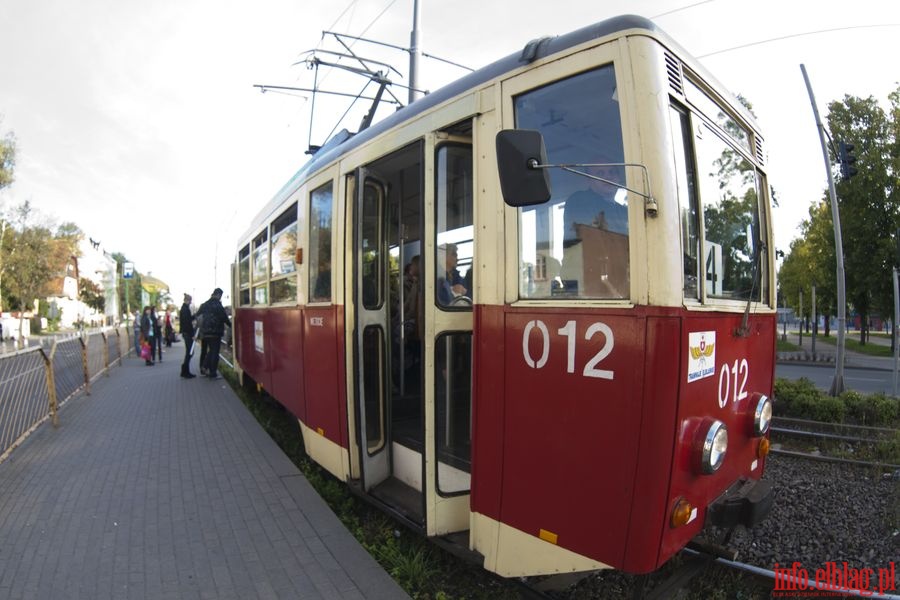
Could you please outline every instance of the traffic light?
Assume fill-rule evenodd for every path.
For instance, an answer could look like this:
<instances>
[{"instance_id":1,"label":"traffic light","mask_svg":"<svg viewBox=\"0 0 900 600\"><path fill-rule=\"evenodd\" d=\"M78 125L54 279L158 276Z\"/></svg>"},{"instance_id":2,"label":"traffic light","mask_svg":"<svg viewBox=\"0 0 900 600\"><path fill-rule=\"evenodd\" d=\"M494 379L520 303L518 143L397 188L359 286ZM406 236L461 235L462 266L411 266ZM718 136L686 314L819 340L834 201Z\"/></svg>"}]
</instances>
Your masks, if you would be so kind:
<instances>
[{"instance_id":1,"label":"traffic light","mask_svg":"<svg viewBox=\"0 0 900 600\"><path fill-rule=\"evenodd\" d=\"M846 181L859 172L853 165L857 159L851 152L854 150L854 145L840 140L839 145L839 154L840 168L842 179Z\"/></svg>"}]
</instances>

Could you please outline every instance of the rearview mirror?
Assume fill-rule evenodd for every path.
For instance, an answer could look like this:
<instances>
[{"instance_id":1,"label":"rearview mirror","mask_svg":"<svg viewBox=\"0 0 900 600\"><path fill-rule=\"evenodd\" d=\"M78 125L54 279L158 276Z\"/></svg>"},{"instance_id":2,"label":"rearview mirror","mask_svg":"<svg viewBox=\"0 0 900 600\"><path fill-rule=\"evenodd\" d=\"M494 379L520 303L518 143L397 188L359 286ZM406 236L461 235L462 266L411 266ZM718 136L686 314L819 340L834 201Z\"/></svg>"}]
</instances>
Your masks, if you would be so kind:
<instances>
[{"instance_id":1,"label":"rearview mirror","mask_svg":"<svg viewBox=\"0 0 900 600\"><path fill-rule=\"evenodd\" d=\"M502 195L507 205L515 207L529 206L543 203L551 198L550 178L546 168L540 168L547 163L546 151L541 133L534 130L501 130L496 137L497 161Z\"/></svg>"}]
</instances>

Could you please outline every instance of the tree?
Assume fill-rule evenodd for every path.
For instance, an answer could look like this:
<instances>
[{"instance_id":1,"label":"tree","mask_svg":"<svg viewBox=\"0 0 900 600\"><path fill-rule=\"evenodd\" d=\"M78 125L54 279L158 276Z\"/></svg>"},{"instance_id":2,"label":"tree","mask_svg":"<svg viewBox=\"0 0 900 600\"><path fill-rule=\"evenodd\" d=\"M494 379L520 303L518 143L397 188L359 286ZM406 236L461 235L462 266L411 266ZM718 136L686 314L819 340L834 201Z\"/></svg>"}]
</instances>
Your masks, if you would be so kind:
<instances>
[{"instance_id":1,"label":"tree","mask_svg":"<svg viewBox=\"0 0 900 600\"><path fill-rule=\"evenodd\" d=\"M836 186L839 201L844 248L848 300L861 319L860 343L866 343L869 317L874 312L887 315L892 313L893 292L890 274L894 259L894 234L900 221L900 213L897 202L898 173L892 162L892 153L896 148L896 123L892 123L888 116L873 97L864 99L847 95L843 100L830 103L827 119L832 138L854 144L858 159L856 163L858 174L851 179L839 181Z\"/></svg>"},{"instance_id":2,"label":"tree","mask_svg":"<svg viewBox=\"0 0 900 600\"><path fill-rule=\"evenodd\" d=\"M52 278L51 248L52 236L48 228L40 226L28 226L21 230L15 231L13 235L13 250L6 259L6 280L10 291L18 300L22 311L20 315L19 338L21 342L25 308L33 306L35 300L46 295L46 286Z\"/></svg>"},{"instance_id":3,"label":"tree","mask_svg":"<svg viewBox=\"0 0 900 600\"><path fill-rule=\"evenodd\" d=\"M832 140L853 143L858 156L856 176L847 181L838 181L836 185L843 237L848 304L860 315L862 325L860 339L865 344L869 317L873 312L887 316L893 313L892 287L890 271L894 263L896 232L900 220L900 87L890 95L891 111L886 114L872 97L865 99L848 96L829 105L828 121ZM801 238L793 242L779 274L779 281L788 304L796 306L800 289L808 290L812 283L817 284L817 302L826 316L836 311L835 251L830 202L827 197L811 204L808 220L801 225Z\"/></svg>"},{"instance_id":4,"label":"tree","mask_svg":"<svg viewBox=\"0 0 900 600\"><path fill-rule=\"evenodd\" d=\"M0 190L11 185L14 179L13 174L14 173L16 149L15 138L11 132L0 138ZM7 234L8 226L8 222L6 218L5 211L0 211L0 314L3 310L2 293L2 277L4 269L3 260L4 252L4 248L8 246L8 238ZM2 118L0 118L0 123L2 123Z\"/></svg>"},{"instance_id":5,"label":"tree","mask_svg":"<svg viewBox=\"0 0 900 600\"><path fill-rule=\"evenodd\" d=\"M801 318L811 317L815 320L819 314L825 314L825 335L829 334L829 322L828 317L834 313L836 296L834 243L832 222L829 200L826 198L811 205L809 209L809 219L803 221L801 225L802 236L794 240L778 274L779 282L786 305L792 307ZM813 284L816 286L817 306L816 314L812 315L811 294ZM805 298L802 314L799 304L801 290Z\"/></svg>"},{"instance_id":6,"label":"tree","mask_svg":"<svg viewBox=\"0 0 900 600\"><path fill-rule=\"evenodd\" d=\"M9 131L5 136L0 137L0 190L12 184L15 164L16 152L16 143L14 135ZM2 118L0 118L0 124L2 124Z\"/></svg>"},{"instance_id":7,"label":"tree","mask_svg":"<svg viewBox=\"0 0 900 600\"><path fill-rule=\"evenodd\" d=\"M81 277L78 282L79 290L79 299L91 308L101 312L105 309L105 296L102 288L89 279Z\"/></svg>"},{"instance_id":8,"label":"tree","mask_svg":"<svg viewBox=\"0 0 900 600\"><path fill-rule=\"evenodd\" d=\"M127 284L118 287L119 301L120 308L128 311L139 310L141 306L141 274L135 270L131 279L127 280ZM124 254L118 252L114 252L110 255L117 263L117 275L119 279L123 279L124 263L130 262Z\"/></svg>"}]
</instances>

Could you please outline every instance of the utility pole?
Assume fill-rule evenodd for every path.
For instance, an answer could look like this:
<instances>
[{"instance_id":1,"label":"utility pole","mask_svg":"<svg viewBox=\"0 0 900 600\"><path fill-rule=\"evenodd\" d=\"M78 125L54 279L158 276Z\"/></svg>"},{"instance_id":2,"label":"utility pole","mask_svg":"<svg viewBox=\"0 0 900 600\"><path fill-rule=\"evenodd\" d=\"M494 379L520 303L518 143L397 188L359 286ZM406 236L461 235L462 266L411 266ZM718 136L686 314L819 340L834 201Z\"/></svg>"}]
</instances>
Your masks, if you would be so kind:
<instances>
[{"instance_id":1,"label":"utility pole","mask_svg":"<svg viewBox=\"0 0 900 600\"><path fill-rule=\"evenodd\" d=\"M893 378L892 395L896 398L898 395L898 369L900 369L900 340L898 340L898 322L900 322L900 284L898 284L898 268L895 264L893 271L894 310L893 329L893 343L894 347L893 352Z\"/></svg>"},{"instance_id":2,"label":"utility pole","mask_svg":"<svg viewBox=\"0 0 900 600\"><path fill-rule=\"evenodd\" d=\"M820 118L811 84L804 65L800 66L809 95L817 127L826 168L834 229L836 257L837 307L837 351L834 378L829 392L831 396L836 396L845 390L843 380L846 320L845 280L843 250L839 212L833 175L825 137L825 130Z\"/></svg>"},{"instance_id":3,"label":"utility pole","mask_svg":"<svg viewBox=\"0 0 900 600\"><path fill-rule=\"evenodd\" d=\"M816 287L813 283L811 298L812 306L811 310L813 322L811 342L811 349L814 360L816 356L817 319L816 304Z\"/></svg>"},{"instance_id":4,"label":"utility pole","mask_svg":"<svg viewBox=\"0 0 900 600\"><path fill-rule=\"evenodd\" d=\"M421 18L419 7L419 0L414 0L413 28L411 33L410 42L410 51L409 86L408 104L412 104L421 94L417 91L419 88L419 63L421 56L421 51L419 45L419 33Z\"/></svg>"},{"instance_id":5,"label":"utility pole","mask_svg":"<svg viewBox=\"0 0 900 600\"><path fill-rule=\"evenodd\" d=\"M802 348L802 342L804 322L805 318L803 312L803 294L802 289L799 292L799 316L800 320L799 331L799 344Z\"/></svg>"}]
</instances>

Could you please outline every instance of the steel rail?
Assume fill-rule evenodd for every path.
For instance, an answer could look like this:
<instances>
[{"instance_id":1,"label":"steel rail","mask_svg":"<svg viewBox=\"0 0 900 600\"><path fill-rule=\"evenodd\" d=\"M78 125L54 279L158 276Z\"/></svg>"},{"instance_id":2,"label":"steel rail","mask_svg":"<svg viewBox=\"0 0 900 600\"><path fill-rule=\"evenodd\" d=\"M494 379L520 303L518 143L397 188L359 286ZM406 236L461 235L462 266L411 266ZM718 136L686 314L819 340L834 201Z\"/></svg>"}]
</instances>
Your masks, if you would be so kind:
<instances>
[{"instance_id":1,"label":"steel rail","mask_svg":"<svg viewBox=\"0 0 900 600\"><path fill-rule=\"evenodd\" d=\"M770 432L803 437L812 437L825 439L865 443L876 443L890 440L888 438L867 438L852 436L845 436L831 433L799 430L787 428L774 427L770 427Z\"/></svg>"},{"instance_id":2,"label":"steel rail","mask_svg":"<svg viewBox=\"0 0 900 600\"><path fill-rule=\"evenodd\" d=\"M772 423L792 423L815 426L864 430L895 433L900 431L900 429L881 427L861 425L841 423L834 423L786 417L774 417Z\"/></svg>"},{"instance_id":3,"label":"steel rail","mask_svg":"<svg viewBox=\"0 0 900 600\"><path fill-rule=\"evenodd\" d=\"M770 454L777 454L791 457L843 464L849 464L859 466L892 469L900 469L900 465L896 464L865 461L820 455L816 455L802 452L778 449L774 448L770 450Z\"/></svg>"},{"instance_id":4,"label":"steel rail","mask_svg":"<svg viewBox=\"0 0 900 600\"><path fill-rule=\"evenodd\" d=\"M855 590L847 589L831 590L823 588L812 582L808 581L803 581L802 583L809 586L809 590L832 593L839 595L870 598L877 600L900 600L900 595L886 594L877 594L873 591L867 590ZM733 561L720 557L715 557L714 562L728 568L746 572L775 581L777 575L774 571L746 563L737 561ZM777 576L799 584L791 575L787 574L778 573ZM681 551L693 555L700 555L695 550L685 549ZM804 590L785 590L786 592L795 591L805 591Z\"/></svg>"}]
</instances>

